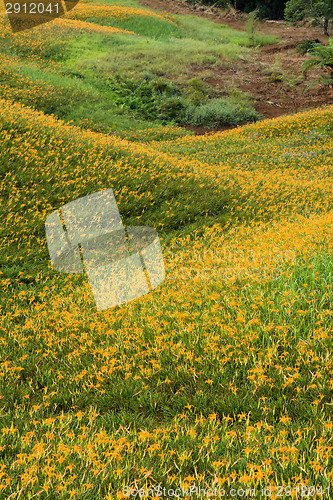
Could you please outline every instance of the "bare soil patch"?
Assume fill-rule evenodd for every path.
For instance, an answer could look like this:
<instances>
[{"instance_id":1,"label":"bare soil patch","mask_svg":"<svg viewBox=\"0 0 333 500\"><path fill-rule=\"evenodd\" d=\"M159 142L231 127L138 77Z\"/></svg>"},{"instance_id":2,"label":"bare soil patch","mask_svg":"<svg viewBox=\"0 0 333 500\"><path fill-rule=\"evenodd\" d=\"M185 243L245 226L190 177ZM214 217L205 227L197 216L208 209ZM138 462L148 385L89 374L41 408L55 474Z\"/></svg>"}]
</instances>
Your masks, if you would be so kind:
<instances>
[{"instance_id":1,"label":"bare soil patch","mask_svg":"<svg viewBox=\"0 0 333 500\"><path fill-rule=\"evenodd\" d=\"M256 101L255 108L263 118L270 118L314 108L333 103L333 88L315 83L320 73L317 69L310 70L305 80L301 66L308 56L297 53L296 48L299 43L307 39L314 40L327 44L329 39L324 35L322 27L312 27L305 23L300 26L291 26L282 21L262 21L257 28L259 33L275 35L282 41L278 43L264 46L258 49L254 57L233 62L232 66L226 67L208 66L204 68L193 68L193 76L198 76L198 71L209 70L210 76L202 79L208 84L214 88L221 96L226 95L230 86L234 85L243 91L251 94ZM193 5L184 0L139 0L142 5L163 12L184 15L188 14L208 18L215 22L225 24L235 29L245 30L246 15L233 9L225 10L198 4ZM204 127L185 127L199 134L208 132ZM223 130L232 127L226 126L219 129ZM312 88L306 89L310 84L314 84Z\"/></svg>"}]
</instances>

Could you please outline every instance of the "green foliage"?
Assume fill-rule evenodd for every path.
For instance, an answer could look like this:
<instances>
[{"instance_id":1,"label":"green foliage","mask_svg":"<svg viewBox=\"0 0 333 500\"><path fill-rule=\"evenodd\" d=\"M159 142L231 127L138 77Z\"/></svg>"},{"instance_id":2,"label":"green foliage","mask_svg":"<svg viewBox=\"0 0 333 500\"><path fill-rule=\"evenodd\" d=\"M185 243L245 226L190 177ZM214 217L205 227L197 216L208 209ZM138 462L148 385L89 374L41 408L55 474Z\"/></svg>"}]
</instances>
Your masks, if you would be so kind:
<instances>
[{"instance_id":1,"label":"green foliage","mask_svg":"<svg viewBox=\"0 0 333 500\"><path fill-rule=\"evenodd\" d=\"M215 127L222 124L228 124L235 125L255 120L259 118L253 107L249 96L233 88L228 99L215 99L207 100L209 92L199 78L190 79L187 83L188 87L185 91L180 90L176 85L161 78L149 78L145 80L138 80L118 77L117 80L110 79L107 83L107 87L112 93L112 102L118 106L124 106L136 112L140 117L160 120L165 123L172 121L181 124L188 124Z\"/></svg>"},{"instance_id":2,"label":"green foliage","mask_svg":"<svg viewBox=\"0 0 333 500\"><path fill-rule=\"evenodd\" d=\"M333 38L330 38L328 46L316 43L313 47L311 51L311 58L303 63L302 68L305 74L313 67L320 68L326 68L330 70L330 76L324 75L321 76L321 80L326 84L333 84Z\"/></svg>"},{"instance_id":3,"label":"green foliage","mask_svg":"<svg viewBox=\"0 0 333 500\"><path fill-rule=\"evenodd\" d=\"M186 110L185 109L184 121L193 125L203 125L215 128L222 125L235 125L258 120L259 116L251 104L238 102L231 98L216 98L197 106L188 106Z\"/></svg>"},{"instance_id":4,"label":"green foliage","mask_svg":"<svg viewBox=\"0 0 333 500\"><path fill-rule=\"evenodd\" d=\"M286 4L284 13L286 21L294 22L299 21L306 17L311 17L324 19L324 32L327 36L328 32L327 31L328 23L329 19L333 19L333 4L331 0L288 0Z\"/></svg>"},{"instance_id":5,"label":"green foliage","mask_svg":"<svg viewBox=\"0 0 333 500\"><path fill-rule=\"evenodd\" d=\"M205 101L207 97L210 93L208 89L206 87L201 79L197 77L190 79L187 82L188 89L187 87L186 93L191 103L192 104L197 105Z\"/></svg>"},{"instance_id":6,"label":"green foliage","mask_svg":"<svg viewBox=\"0 0 333 500\"><path fill-rule=\"evenodd\" d=\"M182 25L186 31L187 35L194 40L207 41L209 44L212 50L215 44L225 43L225 49L231 45L239 52L236 46L249 47L254 45L249 39L248 32L240 31L232 29L227 25L216 23L204 18L199 18L196 16L182 16ZM270 35L256 34L256 45L263 45L278 42L277 37Z\"/></svg>"},{"instance_id":7,"label":"green foliage","mask_svg":"<svg viewBox=\"0 0 333 500\"><path fill-rule=\"evenodd\" d=\"M169 37L179 38L183 37L184 33L180 24L176 20L172 23L165 20L152 17L138 17L133 16L126 18L111 17L110 19L100 19L97 17L89 18L85 19L86 21L93 22L99 25L110 26L130 31L142 36L148 36L153 39L157 40L171 38Z\"/></svg>"},{"instance_id":8,"label":"green foliage","mask_svg":"<svg viewBox=\"0 0 333 500\"><path fill-rule=\"evenodd\" d=\"M257 37L257 33L256 33L258 25L258 11L257 9L252 12L249 15L245 24L246 24L246 28L249 38L250 41L253 47L256 45Z\"/></svg>"},{"instance_id":9,"label":"green foliage","mask_svg":"<svg viewBox=\"0 0 333 500\"><path fill-rule=\"evenodd\" d=\"M281 19L283 16L283 12L285 1L286 0L237 0L236 4L237 8L242 10L248 13L254 10L257 10L259 19L265 19L263 18L274 19Z\"/></svg>"},{"instance_id":10,"label":"green foliage","mask_svg":"<svg viewBox=\"0 0 333 500\"><path fill-rule=\"evenodd\" d=\"M333 19L333 4L331 0L314 0L312 4L312 7L313 11L316 16L328 19Z\"/></svg>"},{"instance_id":11,"label":"green foliage","mask_svg":"<svg viewBox=\"0 0 333 500\"><path fill-rule=\"evenodd\" d=\"M307 0L289 0L286 4L285 9L284 16L286 20L290 22L294 22L302 20L305 16L308 8L309 8L309 1Z\"/></svg>"},{"instance_id":12,"label":"green foliage","mask_svg":"<svg viewBox=\"0 0 333 500\"><path fill-rule=\"evenodd\" d=\"M210 5L221 8L225 8L229 6L230 2L230 0L188 0L190 4L195 4L202 3L200 4Z\"/></svg>"},{"instance_id":13,"label":"green foliage","mask_svg":"<svg viewBox=\"0 0 333 500\"><path fill-rule=\"evenodd\" d=\"M307 39L297 45L296 50L299 53L303 55L313 52L313 50L319 41L318 41Z\"/></svg>"},{"instance_id":14,"label":"green foliage","mask_svg":"<svg viewBox=\"0 0 333 500\"><path fill-rule=\"evenodd\" d=\"M111 78L104 83L104 88L110 92L110 98L113 104L120 106L124 106L135 111L144 118L168 120L174 118L175 112L176 102L182 103L178 99L181 93L175 84L161 78L146 80L137 80L133 78L126 78L118 76L116 79Z\"/></svg>"}]
</instances>

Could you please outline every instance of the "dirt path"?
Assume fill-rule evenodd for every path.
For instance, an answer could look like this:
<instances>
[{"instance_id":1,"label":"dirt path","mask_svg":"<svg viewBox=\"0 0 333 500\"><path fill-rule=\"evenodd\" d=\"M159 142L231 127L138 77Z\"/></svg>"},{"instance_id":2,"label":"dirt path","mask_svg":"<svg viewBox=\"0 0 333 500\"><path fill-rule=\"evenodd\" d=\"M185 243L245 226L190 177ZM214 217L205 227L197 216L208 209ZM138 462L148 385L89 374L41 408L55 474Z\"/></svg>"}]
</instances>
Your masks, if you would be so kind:
<instances>
[{"instance_id":1,"label":"dirt path","mask_svg":"<svg viewBox=\"0 0 333 500\"><path fill-rule=\"evenodd\" d=\"M301 64L308 58L294 51L298 43L307 39L317 40L327 44L327 38L323 35L321 27L297 26L288 26L282 21L264 21L259 24L258 31L264 34L270 34L278 36L282 42L262 47L257 52L254 58L234 62L230 68L220 67L216 68L212 66L208 68L212 76L203 80L223 95L233 82L242 91L251 93L256 101L255 109L265 118L269 118L317 107L327 104L333 104L333 89L316 84L308 90L306 89L310 83L314 83L320 73L316 70L310 70L306 81L302 76ZM190 4L185 0L139 0L141 5L161 11L176 14L188 14L208 18L215 22L229 25L231 28L245 30L245 15L232 9L228 12L220 9L207 7L199 4L195 5ZM201 127L188 127L200 134L207 131Z\"/></svg>"}]
</instances>

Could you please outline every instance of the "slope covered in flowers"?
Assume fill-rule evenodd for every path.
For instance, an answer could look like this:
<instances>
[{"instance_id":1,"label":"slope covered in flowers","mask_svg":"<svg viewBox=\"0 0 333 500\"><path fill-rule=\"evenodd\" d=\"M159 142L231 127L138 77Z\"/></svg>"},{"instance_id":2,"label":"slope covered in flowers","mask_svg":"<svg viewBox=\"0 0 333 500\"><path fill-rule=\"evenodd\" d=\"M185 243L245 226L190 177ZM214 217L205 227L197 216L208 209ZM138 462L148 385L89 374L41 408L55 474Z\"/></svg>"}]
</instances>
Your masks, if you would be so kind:
<instances>
[{"instance_id":1,"label":"slope covered in flowers","mask_svg":"<svg viewBox=\"0 0 333 500\"><path fill-rule=\"evenodd\" d=\"M127 5L122 7L85 2L67 16L35 30L11 37L5 17L1 17L0 180L1 231L0 236L0 402L0 499L123 499L129 489L152 488L149 498L162 498L157 487L188 492L172 498L205 498L192 488L212 489L208 498L236 498L229 491L235 487L239 498L262 498L261 488L271 487L270 499L285 497L300 495L329 499L332 476L332 325L333 305L332 106L196 138L174 125L142 128L129 137L83 129L40 110L90 102L91 109L100 103L96 88L60 75L56 55L67 50L71 41L80 38L75 57L83 57L95 42L106 51L139 43L148 45L144 33L153 29L156 37L185 35L177 19ZM65 203L108 187L113 189L125 225L147 225L157 229L162 243L166 280L151 293L126 305L97 313L87 277L57 273L50 266L44 227L46 217ZM119 26L104 25L112 17ZM215 54L222 50L216 41Z\"/></svg>"},{"instance_id":2,"label":"slope covered in flowers","mask_svg":"<svg viewBox=\"0 0 333 500\"><path fill-rule=\"evenodd\" d=\"M43 499L55 494L62 498L124 498L124 487L142 488L160 486L176 489L190 486L255 489L258 499L261 486L272 485L271 498L279 498L277 485L318 486L325 495L332 479L331 420L332 368L332 223L330 174L332 167L332 108L317 110L204 137L191 137L147 145L84 131L29 108L2 100L0 113L2 222L1 247L2 312L1 335L1 497L38 494ZM166 281L149 295L118 308L97 313L86 278L62 275L50 269L43 224L47 215L65 202L108 187L113 187L124 223L156 226L161 237L166 270Z\"/></svg>"}]
</instances>

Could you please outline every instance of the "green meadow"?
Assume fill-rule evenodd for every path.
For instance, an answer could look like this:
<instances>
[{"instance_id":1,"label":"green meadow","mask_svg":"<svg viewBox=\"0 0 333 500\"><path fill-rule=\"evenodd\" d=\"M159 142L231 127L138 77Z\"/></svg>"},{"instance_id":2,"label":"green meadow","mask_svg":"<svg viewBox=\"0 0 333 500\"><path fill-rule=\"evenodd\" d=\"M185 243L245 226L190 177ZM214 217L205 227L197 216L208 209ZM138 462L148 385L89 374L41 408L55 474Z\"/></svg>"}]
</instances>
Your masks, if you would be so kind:
<instances>
[{"instance_id":1,"label":"green meadow","mask_svg":"<svg viewBox=\"0 0 333 500\"><path fill-rule=\"evenodd\" d=\"M152 138L165 137L166 132L171 137L177 137L185 133L176 126L188 124L216 127L221 123L240 124L259 119L250 96L230 88L229 95L221 96L204 82L214 68L221 68L232 65L234 61L242 57L250 56L257 46L274 41L274 37L235 31L226 26L203 19L199 21L193 16L163 16L148 10L132 6L138 4L109 2L103 3L85 2L80 4L63 18L39 28L12 35L6 18L2 16L1 72L0 77L1 97L15 100L57 117L97 132L110 133L132 140L148 141ZM170 131L160 132L160 125L169 125Z\"/></svg>"},{"instance_id":2,"label":"green meadow","mask_svg":"<svg viewBox=\"0 0 333 500\"><path fill-rule=\"evenodd\" d=\"M269 488L269 498L330 498L332 478L332 411L333 219L332 174L333 116L331 106L270 120L260 120L251 98L234 87L223 97L204 82L212 68L229 66L239 57L252 58L257 46L275 41L270 37L238 31L196 17L163 15L130 1L82 2L65 16L35 29L13 35L4 14L0 19L0 148L1 237L0 242L1 317L0 326L0 499L90 500L128 498L264 498L263 490ZM124 225L149 226L157 229L163 252L166 280L149 294L112 309L97 311L87 276L58 273L50 264L44 225L48 215L70 201L107 188L112 187ZM198 137L184 128L188 124L208 126L212 133ZM236 127L223 133L214 130L225 123Z\"/></svg>"}]
</instances>

